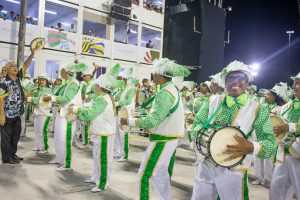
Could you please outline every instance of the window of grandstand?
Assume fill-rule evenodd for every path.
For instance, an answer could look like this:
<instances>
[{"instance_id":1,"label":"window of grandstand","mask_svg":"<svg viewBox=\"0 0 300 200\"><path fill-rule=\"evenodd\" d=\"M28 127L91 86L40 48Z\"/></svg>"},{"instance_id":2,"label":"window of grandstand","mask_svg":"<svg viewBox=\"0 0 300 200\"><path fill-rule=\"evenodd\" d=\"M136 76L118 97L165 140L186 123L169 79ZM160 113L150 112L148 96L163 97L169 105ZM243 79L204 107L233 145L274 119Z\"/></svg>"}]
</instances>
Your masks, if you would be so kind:
<instances>
[{"instance_id":1,"label":"window of grandstand","mask_svg":"<svg viewBox=\"0 0 300 200\"><path fill-rule=\"evenodd\" d=\"M107 18L103 16L88 12L84 12L83 17L84 18L83 23L83 35L86 35L94 37L101 38L105 39L110 40L110 25L107 24Z\"/></svg>"},{"instance_id":2,"label":"window of grandstand","mask_svg":"<svg viewBox=\"0 0 300 200\"><path fill-rule=\"evenodd\" d=\"M97 78L101 75L106 73L106 67L98 67L96 71L96 78Z\"/></svg>"},{"instance_id":3,"label":"window of grandstand","mask_svg":"<svg viewBox=\"0 0 300 200\"><path fill-rule=\"evenodd\" d=\"M46 63L46 72L51 80L57 79L59 74L59 70L60 62L59 60L47 60Z\"/></svg>"},{"instance_id":4,"label":"window of grandstand","mask_svg":"<svg viewBox=\"0 0 300 200\"><path fill-rule=\"evenodd\" d=\"M142 30L142 37L141 46L144 47L153 49L161 51L161 32L159 31L154 30L149 28L143 27Z\"/></svg>"},{"instance_id":5,"label":"window of grandstand","mask_svg":"<svg viewBox=\"0 0 300 200\"><path fill-rule=\"evenodd\" d=\"M46 1L45 12L45 22L44 26L62 31L77 33L77 30L78 10L75 8L66 6L51 2Z\"/></svg>"},{"instance_id":6,"label":"window of grandstand","mask_svg":"<svg viewBox=\"0 0 300 200\"><path fill-rule=\"evenodd\" d=\"M5 0L7 1L0 1L0 18L1 18L5 20L10 20L15 22L16 21L20 21L20 14L21 4L21 0L9 0L11 1ZM32 24L37 25L38 23L39 2L38 0L37 0L28 0L27 4L26 23L28 24Z\"/></svg>"},{"instance_id":7,"label":"window of grandstand","mask_svg":"<svg viewBox=\"0 0 300 200\"><path fill-rule=\"evenodd\" d=\"M144 8L148 9L146 10L151 10L155 11L159 13L163 13L164 8L163 7L164 3L163 0L143 0L143 4Z\"/></svg>"},{"instance_id":8,"label":"window of grandstand","mask_svg":"<svg viewBox=\"0 0 300 200\"><path fill-rule=\"evenodd\" d=\"M115 34L114 41L123 43L130 44L137 46L138 34L138 26L132 22L127 22L119 20L115 20Z\"/></svg>"}]
</instances>

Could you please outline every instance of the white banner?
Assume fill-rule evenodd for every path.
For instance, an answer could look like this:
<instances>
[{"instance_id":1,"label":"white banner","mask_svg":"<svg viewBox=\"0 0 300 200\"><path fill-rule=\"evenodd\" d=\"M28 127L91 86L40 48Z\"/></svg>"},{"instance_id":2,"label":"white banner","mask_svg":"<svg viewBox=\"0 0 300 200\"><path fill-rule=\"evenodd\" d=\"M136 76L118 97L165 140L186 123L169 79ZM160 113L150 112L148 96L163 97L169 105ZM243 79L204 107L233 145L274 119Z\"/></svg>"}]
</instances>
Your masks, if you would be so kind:
<instances>
[{"instance_id":1,"label":"white banner","mask_svg":"<svg viewBox=\"0 0 300 200\"><path fill-rule=\"evenodd\" d=\"M83 36L82 39L82 53L85 54L94 55L102 57L110 57L111 46L110 41L104 39L87 36Z\"/></svg>"},{"instance_id":2,"label":"white banner","mask_svg":"<svg viewBox=\"0 0 300 200\"><path fill-rule=\"evenodd\" d=\"M119 59L131 61L136 61L137 59L137 46L132 45L128 44L118 43L114 42L114 58Z\"/></svg>"},{"instance_id":3,"label":"white banner","mask_svg":"<svg viewBox=\"0 0 300 200\"><path fill-rule=\"evenodd\" d=\"M159 59L160 57L160 53L159 51L148 48L141 47L140 50L139 62L143 63L152 64L152 63L155 59Z\"/></svg>"},{"instance_id":4,"label":"white banner","mask_svg":"<svg viewBox=\"0 0 300 200\"><path fill-rule=\"evenodd\" d=\"M46 46L44 47L48 48L57 49L66 51L75 52L77 43L76 33L72 33L63 31L57 31L59 30L44 27L43 30L43 36L46 40Z\"/></svg>"},{"instance_id":5,"label":"white banner","mask_svg":"<svg viewBox=\"0 0 300 200\"><path fill-rule=\"evenodd\" d=\"M12 43L18 43L18 40L19 24L20 26L19 22L14 22L10 20L4 20L0 19L0 32L1 38L0 36L0 41ZM25 44L28 45L30 44L33 39L37 37L37 25L26 24L26 31Z\"/></svg>"}]
</instances>

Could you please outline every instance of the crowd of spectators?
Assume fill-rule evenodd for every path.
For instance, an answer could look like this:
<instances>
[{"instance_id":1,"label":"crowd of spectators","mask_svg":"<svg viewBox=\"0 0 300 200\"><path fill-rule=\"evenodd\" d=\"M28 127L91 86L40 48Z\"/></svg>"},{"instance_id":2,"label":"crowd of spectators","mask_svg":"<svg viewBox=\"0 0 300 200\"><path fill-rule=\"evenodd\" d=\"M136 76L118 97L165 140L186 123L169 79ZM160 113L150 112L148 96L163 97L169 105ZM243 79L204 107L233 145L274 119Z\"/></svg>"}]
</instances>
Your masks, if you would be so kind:
<instances>
[{"instance_id":1,"label":"crowd of spectators","mask_svg":"<svg viewBox=\"0 0 300 200\"><path fill-rule=\"evenodd\" d=\"M2 18L4 20L10 20L14 22L20 22L20 15L15 13L14 11L10 11L8 15L4 10L4 6L2 5L0 5L0 18ZM27 16L25 20L27 24L30 24L37 25L37 20L34 20L33 17L29 16Z\"/></svg>"},{"instance_id":2,"label":"crowd of spectators","mask_svg":"<svg viewBox=\"0 0 300 200\"><path fill-rule=\"evenodd\" d=\"M162 6L155 3L157 1L155 0L144 0L143 4L144 8L148 9L146 10L151 10L155 11L159 13L163 13L163 8Z\"/></svg>"},{"instance_id":3,"label":"crowd of spectators","mask_svg":"<svg viewBox=\"0 0 300 200\"><path fill-rule=\"evenodd\" d=\"M60 31L65 31L65 30L62 23L58 22L60 23L57 23L56 27L52 26L50 28L59 30ZM68 32L75 33L76 33L75 25L73 24L71 24L69 30L68 28Z\"/></svg>"}]
</instances>

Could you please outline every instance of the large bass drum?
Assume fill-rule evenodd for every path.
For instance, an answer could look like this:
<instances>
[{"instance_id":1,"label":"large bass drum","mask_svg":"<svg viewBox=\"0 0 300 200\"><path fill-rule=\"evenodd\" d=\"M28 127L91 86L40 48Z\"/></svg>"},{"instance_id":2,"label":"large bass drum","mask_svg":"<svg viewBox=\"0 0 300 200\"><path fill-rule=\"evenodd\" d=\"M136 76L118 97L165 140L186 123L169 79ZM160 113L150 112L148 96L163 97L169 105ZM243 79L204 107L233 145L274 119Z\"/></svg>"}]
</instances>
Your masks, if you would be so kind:
<instances>
[{"instance_id":1,"label":"large bass drum","mask_svg":"<svg viewBox=\"0 0 300 200\"><path fill-rule=\"evenodd\" d=\"M237 158L231 160L227 159L229 155L225 153L226 149L227 149L227 145L235 145L239 143L233 138L237 135L246 138L245 134L237 127L229 126L216 129L206 129L202 132L199 133L196 139L196 143L198 151L204 156L204 158L212 163L216 166L219 166L227 168L231 168L236 166L242 163L246 156L246 155L241 156Z\"/></svg>"}]
</instances>

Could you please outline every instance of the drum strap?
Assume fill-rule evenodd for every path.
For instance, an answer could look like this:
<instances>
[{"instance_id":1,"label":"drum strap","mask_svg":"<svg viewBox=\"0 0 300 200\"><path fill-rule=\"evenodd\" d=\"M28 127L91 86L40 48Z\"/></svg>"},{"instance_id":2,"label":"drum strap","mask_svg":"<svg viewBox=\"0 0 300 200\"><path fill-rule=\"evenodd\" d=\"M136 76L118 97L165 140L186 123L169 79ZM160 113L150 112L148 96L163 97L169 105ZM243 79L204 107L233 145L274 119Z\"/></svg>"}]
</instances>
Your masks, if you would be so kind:
<instances>
[{"instance_id":1,"label":"drum strap","mask_svg":"<svg viewBox=\"0 0 300 200\"><path fill-rule=\"evenodd\" d=\"M144 108L144 109L153 102L156 96L157 95L152 96L147 102L143 103L144 104L140 107L143 108Z\"/></svg>"},{"instance_id":2,"label":"drum strap","mask_svg":"<svg viewBox=\"0 0 300 200\"><path fill-rule=\"evenodd\" d=\"M179 105L180 100L181 100L179 92L178 91L178 96L176 104L171 108L167 116L168 117L176 111Z\"/></svg>"},{"instance_id":3,"label":"drum strap","mask_svg":"<svg viewBox=\"0 0 300 200\"><path fill-rule=\"evenodd\" d=\"M203 129L207 129L209 124L210 124L210 123L214 118L220 110L223 105L225 104L226 100L226 98L224 98L223 102L220 104L216 110L204 124L203 127Z\"/></svg>"},{"instance_id":4,"label":"drum strap","mask_svg":"<svg viewBox=\"0 0 300 200\"><path fill-rule=\"evenodd\" d=\"M281 114L281 116L283 116L293 107L293 103L288 109Z\"/></svg>"}]
</instances>

